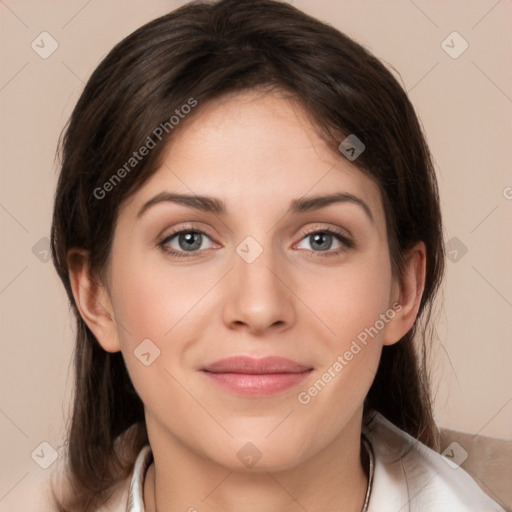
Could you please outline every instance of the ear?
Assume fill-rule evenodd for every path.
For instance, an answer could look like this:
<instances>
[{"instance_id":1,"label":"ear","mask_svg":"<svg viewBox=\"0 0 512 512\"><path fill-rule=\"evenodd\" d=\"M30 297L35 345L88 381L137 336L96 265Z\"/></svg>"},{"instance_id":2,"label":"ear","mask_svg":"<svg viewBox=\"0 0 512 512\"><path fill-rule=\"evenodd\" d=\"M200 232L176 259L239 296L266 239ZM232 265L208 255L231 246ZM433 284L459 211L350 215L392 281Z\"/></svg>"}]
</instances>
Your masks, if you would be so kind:
<instances>
[{"instance_id":1,"label":"ear","mask_svg":"<svg viewBox=\"0 0 512 512\"><path fill-rule=\"evenodd\" d=\"M94 279L90 272L89 253L82 249L73 248L68 251L67 260L70 281L76 305L81 316L100 344L108 352L114 352L121 351L110 297L105 285Z\"/></svg>"},{"instance_id":2,"label":"ear","mask_svg":"<svg viewBox=\"0 0 512 512\"><path fill-rule=\"evenodd\" d=\"M404 256L404 268L403 277L400 282L397 279L393 286L392 299L392 308L395 313L395 315L386 326L383 343L385 345L391 345L397 342L411 329L415 322L423 293L425 284L426 264L426 248L424 243L420 241L413 246Z\"/></svg>"}]
</instances>

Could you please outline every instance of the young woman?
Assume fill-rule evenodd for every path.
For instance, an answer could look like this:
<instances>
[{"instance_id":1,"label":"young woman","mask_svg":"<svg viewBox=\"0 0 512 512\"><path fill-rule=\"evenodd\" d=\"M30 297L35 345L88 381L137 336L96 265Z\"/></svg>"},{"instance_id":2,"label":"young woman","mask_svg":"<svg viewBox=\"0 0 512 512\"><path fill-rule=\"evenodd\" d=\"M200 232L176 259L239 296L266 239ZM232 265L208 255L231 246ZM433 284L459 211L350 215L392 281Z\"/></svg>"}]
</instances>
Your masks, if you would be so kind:
<instances>
[{"instance_id":1,"label":"young woman","mask_svg":"<svg viewBox=\"0 0 512 512\"><path fill-rule=\"evenodd\" d=\"M211 3L191 3L140 28L116 46L93 73L73 113L62 142L62 167L56 195L52 232L53 261L68 293L77 321L74 408L69 430L66 477L54 488L60 511L230 512L361 511L502 511L461 469L452 469L438 453L424 358L431 307L443 273L442 225L433 163L413 109L401 86L378 60L351 39L285 3L268 0L223 0Z\"/></svg>"}]
</instances>

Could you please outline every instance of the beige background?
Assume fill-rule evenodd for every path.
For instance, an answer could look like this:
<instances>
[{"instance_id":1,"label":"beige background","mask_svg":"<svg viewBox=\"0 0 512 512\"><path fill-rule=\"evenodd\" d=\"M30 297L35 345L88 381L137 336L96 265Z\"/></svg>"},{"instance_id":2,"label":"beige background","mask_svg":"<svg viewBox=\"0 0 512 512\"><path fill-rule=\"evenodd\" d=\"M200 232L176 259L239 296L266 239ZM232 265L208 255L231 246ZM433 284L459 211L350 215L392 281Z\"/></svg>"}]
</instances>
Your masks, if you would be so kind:
<instances>
[{"instance_id":1,"label":"beige background","mask_svg":"<svg viewBox=\"0 0 512 512\"><path fill-rule=\"evenodd\" d=\"M437 1L413 0L377 1L295 0L292 4L346 32L398 70L422 121L435 159L440 183L447 241L456 236L468 250L455 262L449 261L433 368L436 378L436 416L440 426L512 440L512 273L510 269L512 250L511 224L512 198L511 152L512 86L512 0ZM33 461L31 454L44 440L60 453L72 382L70 365L73 337L65 294L50 262L45 260L45 237L49 236L52 202L56 179L54 153L59 135L89 75L114 44L140 25L181 5L182 1L38 1L0 0L1 46L0 98L1 118L1 156L0 220L2 237L0 287L1 323L0 425L2 436L1 450L0 511L22 510L32 485L50 474ZM44 30L50 33L60 46L51 56L43 60L30 46ZM456 59L448 55L440 44L455 30L468 42L469 48ZM452 52L460 48L461 41L448 39Z\"/></svg>"}]
</instances>

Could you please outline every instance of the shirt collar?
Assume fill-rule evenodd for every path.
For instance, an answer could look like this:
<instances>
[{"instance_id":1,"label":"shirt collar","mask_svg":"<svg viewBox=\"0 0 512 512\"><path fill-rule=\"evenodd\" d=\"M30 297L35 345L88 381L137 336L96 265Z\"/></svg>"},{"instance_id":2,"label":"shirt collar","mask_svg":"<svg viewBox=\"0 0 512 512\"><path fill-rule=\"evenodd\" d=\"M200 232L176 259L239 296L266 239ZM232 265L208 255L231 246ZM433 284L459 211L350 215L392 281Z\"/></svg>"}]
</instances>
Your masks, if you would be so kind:
<instances>
[{"instance_id":1,"label":"shirt collar","mask_svg":"<svg viewBox=\"0 0 512 512\"><path fill-rule=\"evenodd\" d=\"M142 449L137 457L129 490L128 502L127 505L126 512L145 512L143 497L144 480L148 467L153 461L153 457L150 445L146 445Z\"/></svg>"}]
</instances>

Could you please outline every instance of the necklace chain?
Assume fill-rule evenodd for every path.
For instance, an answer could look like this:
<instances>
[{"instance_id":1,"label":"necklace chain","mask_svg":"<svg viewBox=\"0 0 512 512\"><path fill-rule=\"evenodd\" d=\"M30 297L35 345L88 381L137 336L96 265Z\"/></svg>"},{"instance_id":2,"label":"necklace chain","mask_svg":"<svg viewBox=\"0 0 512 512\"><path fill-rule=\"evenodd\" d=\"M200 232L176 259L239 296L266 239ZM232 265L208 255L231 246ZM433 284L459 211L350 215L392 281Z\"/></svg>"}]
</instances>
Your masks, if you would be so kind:
<instances>
[{"instance_id":1,"label":"necklace chain","mask_svg":"<svg viewBox=\"0 0 512 512\"><path fill-rule=\"evenodd\" d=\"M369 504L371 493L373 481L374 472L375 458L372 445L364 434L362 434L362 443L364 446L368 455L369 462L368 479L368 485L365 498L365 501L361 512L367 512Z\"/></svg>"}]
</instances>

